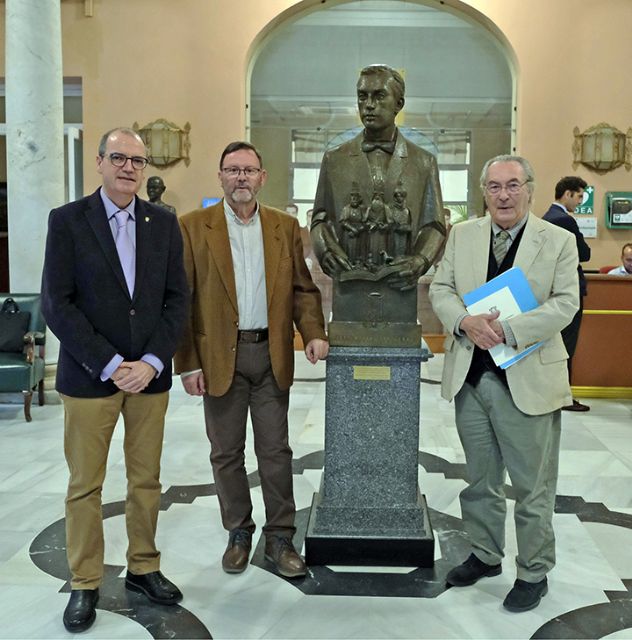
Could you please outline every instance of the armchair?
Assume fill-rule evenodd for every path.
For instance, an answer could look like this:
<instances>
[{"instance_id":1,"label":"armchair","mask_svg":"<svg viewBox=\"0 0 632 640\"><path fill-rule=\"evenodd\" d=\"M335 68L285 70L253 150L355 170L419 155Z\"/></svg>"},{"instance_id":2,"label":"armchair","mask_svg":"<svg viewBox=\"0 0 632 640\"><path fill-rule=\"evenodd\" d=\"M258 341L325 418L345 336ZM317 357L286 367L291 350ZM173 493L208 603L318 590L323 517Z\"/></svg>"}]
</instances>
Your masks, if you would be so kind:
<instances>
[{"instance_id":1,"label":"armchair","mask_svg":"<svg viewBox=\"0 0 632 640\"><path fill-rule=\"evenodd\" d=\"M24 347L22 352L10 352L0 351L0 393L11 393L22 392L24 399L24 413L27 423L32 420L30 409L34 388L38 387L38 402L40 406L44 405L44 372L45 364L44 357L46 324L41 312L40 293L0 293L0 308L7 297L13 298L21 311L30 313L30 319L24 339Z\"/></svg>"}]
</instances>

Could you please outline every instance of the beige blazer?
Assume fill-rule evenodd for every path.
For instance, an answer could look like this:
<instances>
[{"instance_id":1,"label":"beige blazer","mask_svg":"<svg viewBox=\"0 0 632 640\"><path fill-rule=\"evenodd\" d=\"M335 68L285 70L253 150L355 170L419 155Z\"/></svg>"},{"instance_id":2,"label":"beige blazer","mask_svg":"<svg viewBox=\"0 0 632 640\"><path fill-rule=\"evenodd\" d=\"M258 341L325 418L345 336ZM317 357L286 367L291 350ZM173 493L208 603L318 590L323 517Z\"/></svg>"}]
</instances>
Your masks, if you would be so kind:
<instances>
[{"instance_id":1,"label":"beige blazer","mask_svg":"<svg viewBox=\"0 0 632 640\"><path fill-rule=\"evenodd\" d=\"M538 341L544 341L544 345L507 370L507 381L515 404L524 414L535 415L550 412L572 402L566 362L568 357L559 332L569 324L579 307L577 266L578 258L575 237L567 231L542 220L531 213L528 219L513 265L523 269L540 307L510 319L509 323L520 350ZM488 216L456 225L451 229L444 254L430 287L430 296L433 308L446 330L444 370L442 381L442 396L451 401L463 385L472 360L474 344L465 336L457 336L454 331L457 320L466 312L462 299L464 294L485 283L487 271L490 239L491 218Z\"/></svg>"},{"instance_id":2,"label":"beige blazer","mask_svg":"<svg viewBox=\"0 0 632 640\"><path fill-rule=\"evenodd\" d=\"M234 377L239 319L234 273L226 220L222 201L211 207L190 212L180 218L184 247L184 263L192 298L189 318L182 342L175 356L175 373L202 369L209 395L221 396L228 390ZM268 316L269 346L273 373L280 388L285 390L292 384L294 367L294 322L306 345L313 338L326 339L320 293L312 280L304 260L299 227L297 220L278 210L260 205L260 210L264 250Z\"/></svg>"}]
</instances>

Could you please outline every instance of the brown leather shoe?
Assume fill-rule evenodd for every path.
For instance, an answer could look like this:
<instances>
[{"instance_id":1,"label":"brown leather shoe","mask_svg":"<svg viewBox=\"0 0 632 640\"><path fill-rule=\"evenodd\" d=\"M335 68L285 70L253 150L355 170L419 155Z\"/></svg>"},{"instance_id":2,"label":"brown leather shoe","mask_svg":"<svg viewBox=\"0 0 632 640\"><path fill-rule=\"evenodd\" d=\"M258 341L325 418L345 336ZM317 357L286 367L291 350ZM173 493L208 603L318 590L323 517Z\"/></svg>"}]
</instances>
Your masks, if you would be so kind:
<instances>
[{"instance_id":1,"label":"brown leather shoe","mask_svg":"<svg viewBox=\"0 0 632 640\"><path fill-rule=\"evenodd\" d=\"M229 533L229 539L227 547L222 559L222 567L225 572L230 573L242 573L246 568L248 563L251 546L252 534L248 531L244 529L235 529Z\"/></svg>"},{"instance_id":2,"label":"brown leather shoe","mask_svg":"<svg viewBox=\"0 0 632 640\"><path fill-rule=\"evenodd\" d=\"M290 538L284 537L270 536L266 539L265 552L265 558L274 564L279 574L285 577L292 578L305 576L307 572L307 568L303 560L294 548Z\"/></svg>"}]
</instances>

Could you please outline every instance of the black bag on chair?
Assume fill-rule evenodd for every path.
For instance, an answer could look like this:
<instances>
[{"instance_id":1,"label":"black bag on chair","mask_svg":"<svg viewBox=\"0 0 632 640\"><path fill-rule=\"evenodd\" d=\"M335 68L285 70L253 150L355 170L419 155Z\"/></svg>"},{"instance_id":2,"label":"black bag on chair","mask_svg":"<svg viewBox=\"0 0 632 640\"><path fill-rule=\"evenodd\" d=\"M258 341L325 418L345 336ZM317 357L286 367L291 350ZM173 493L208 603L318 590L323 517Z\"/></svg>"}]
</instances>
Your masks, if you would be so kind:
<instances>
[{"instance_id":1,"label":"black bag on chair","mask_svg":"<svg viewBox=\"0 0 632 640\"><path fill-rule=\"evenodd\" d=\"M24 335L27 333L30 320L30 313L20 311L19 307L13 298L9 297L4 302L0 311L0 352L21 352L24 347Z\"/></svg>"}]
</instances>

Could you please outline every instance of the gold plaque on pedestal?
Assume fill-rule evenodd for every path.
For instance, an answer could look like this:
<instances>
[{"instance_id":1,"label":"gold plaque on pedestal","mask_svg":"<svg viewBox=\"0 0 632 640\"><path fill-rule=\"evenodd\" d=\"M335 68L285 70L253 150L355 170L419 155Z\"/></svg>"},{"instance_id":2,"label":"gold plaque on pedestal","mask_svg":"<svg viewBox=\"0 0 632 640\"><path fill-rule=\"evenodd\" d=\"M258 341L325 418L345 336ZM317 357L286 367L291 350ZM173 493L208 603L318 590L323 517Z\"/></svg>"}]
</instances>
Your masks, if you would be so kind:
<instances>
[{"instance_id":1,"label":"gold plaque on pedestal","mask_svg":"<svg viewBox=\"0 0 632 640\"><path fill-rule=\"evenodd\" d=\"M331 321L328 330L329 341L332 346L396 347L409 348L418 348L421 344L421 325L410 323L371 323Z\"/></svg>"}]
</instances>

